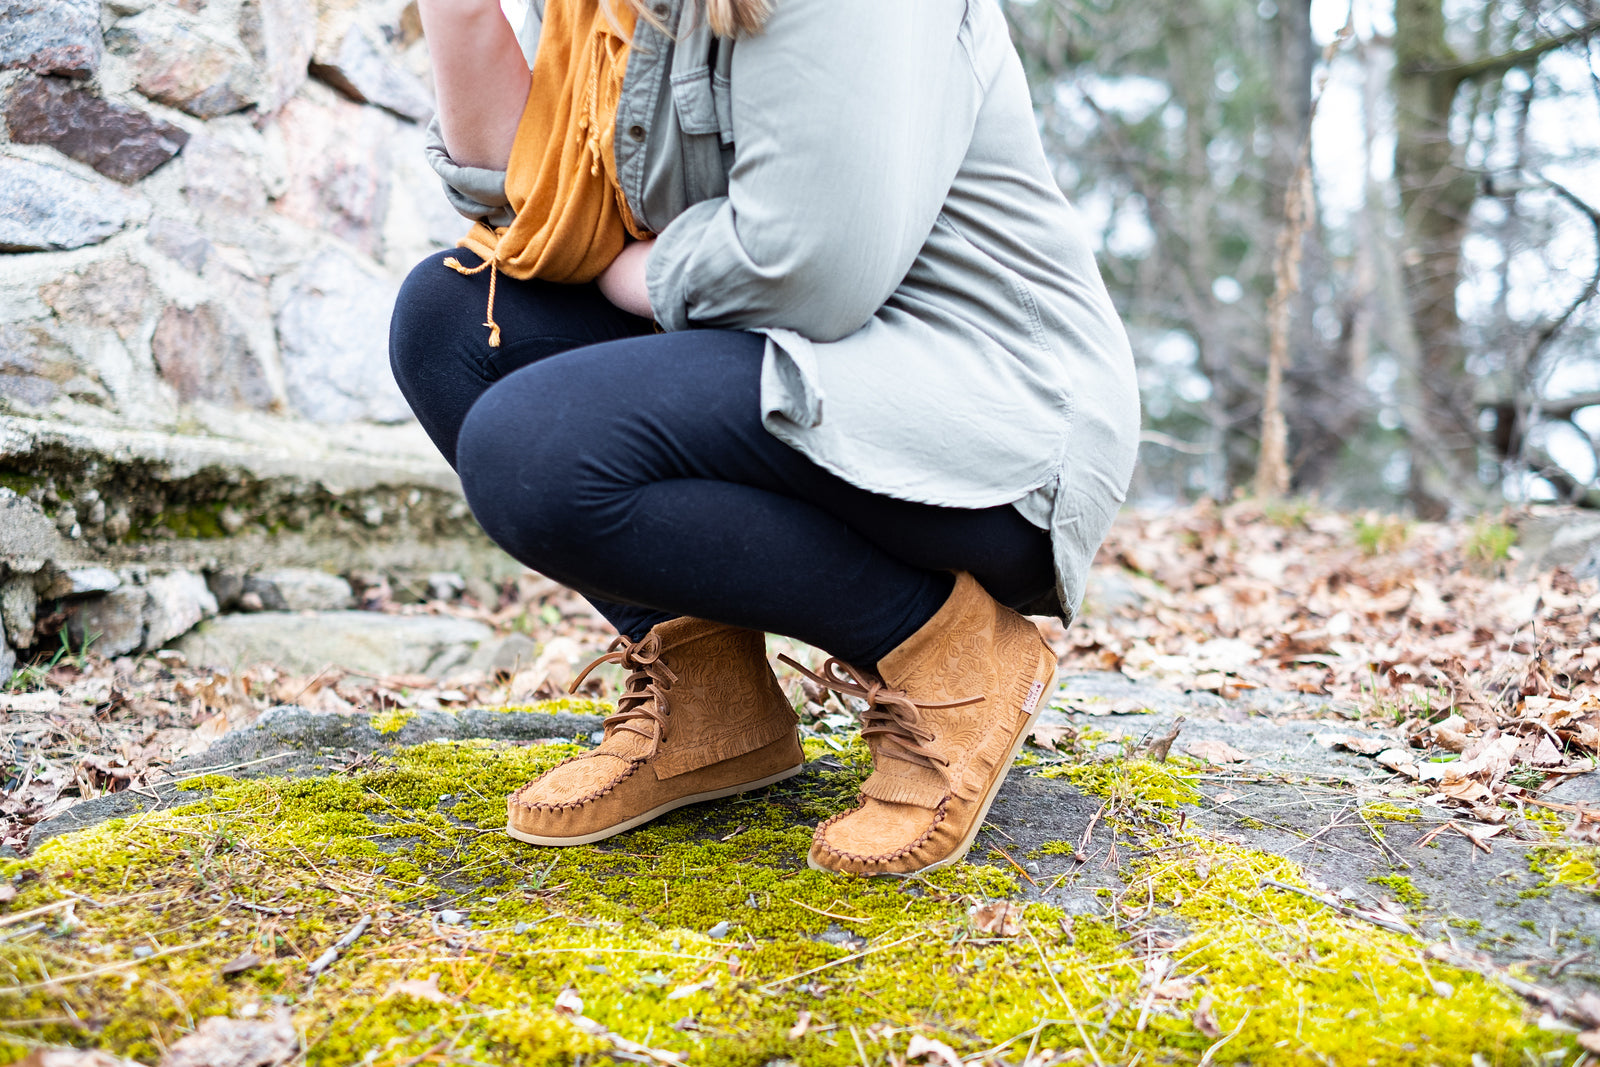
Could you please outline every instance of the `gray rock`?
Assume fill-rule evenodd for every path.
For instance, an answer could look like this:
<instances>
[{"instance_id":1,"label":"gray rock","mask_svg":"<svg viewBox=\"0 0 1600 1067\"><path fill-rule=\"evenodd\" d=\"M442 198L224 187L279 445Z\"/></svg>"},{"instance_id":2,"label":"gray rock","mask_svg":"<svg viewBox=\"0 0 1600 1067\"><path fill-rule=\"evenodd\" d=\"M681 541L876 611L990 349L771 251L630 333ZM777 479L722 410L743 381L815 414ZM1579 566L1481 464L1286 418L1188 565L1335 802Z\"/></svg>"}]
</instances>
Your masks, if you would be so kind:
<instances>
[{"instance_id":1,"label":"gray rock","mask_svg":"<svg viewBox=\"0 0 1600 1067\"><path fill-rule=\"evenodd\" d=\"M113 330L126 341L142 331L157 298L149 272L142 266L119 257L94 261L78 273L71 273L40 287L39 296L65 322Z\"/></svg>"},{"instance_id":2,"label":"gray rock","mask_svg":"<svg viewBox=\"0 0 1600 1067\"><path fill-rule=\"evenodd\" d=\"M8 684L15 670L18 662L16 653L5 639L4 635L0 635L0 684Z\"/></svg>"},{"instance_id":3,"label":"gray rock","mask_svg":"<svg viewBox=\"0 0 1600 1067\"><path fill-rule=\"evenodd\" d=\"M431 116L435 107L428 90L418 78L401 68L384 53L360 25L351 25L341 40L336 52L330 56L317 56L309 71L359 103L371 103L412 121L425 123Z\"/></svg>"},{"instance_id":4,"label":"gray rock","mask_svg":"<svg viewBox=\"0 0 1600 1067\"><path fill-rule=\"evenodd\" d=\"M145 234L146 241L150 246L194 273L199 273L204 266L212 250L212 244L201 231L185 223L161 216L152 221Z\"/></svg>"},{"instance_id":5,"label":"gray rock","mask_svg":"<svg viewBox=\"0 0 1600 1067\"><path fill-rule=\"evenodd\" d=\"M48 145L114 179L126 183L138 181L175 156L189 139L189 133L134 108L105 100L83 88L58 78L23 78L7 98L5 117L14 142Z\"/></svg>"},{"instance_id":6,"label":"gray rock","mask_svg":"<svg viewBox=\"0 0 1600 1067\"><path fill-rule=\"evenodd\" d=\"M438 913L437 917L440 924L447 925L460 925L466 917L462 912L452 910L446 910Z\"/></svg>"},{"instance_id":7,"label":"gray rock","mask_svg":"<svg viewBox=\"0 0 1600 1067\"><path fill-rule=\"evenodd\" d=\"M241 593L257 593L266 609L280 611L343 611L354 605L353 591L349 582L339 576L316 570L301 568L277 568L261 571L245 577Z\"/></svg>"},{"instance_id":8,"label":"gray rock","mask_svg":"<svg viewBox=\"0 0 1600 1067\"><path fill-rule=\"evenodd\" d=\"M64 168L0 153L0 248L0 252L60 251L98 244L125 228L138 212L141 202L115 185L79 177Z\"/></svg>"},{"instance_id":9,"label":"gray rock","mask_svg":"<svg viewBox=\"0 0 1600 1067\"><path fill-rule=\"evenodd\" d=\"M1103 614L1113 614L1124 608L1134 610L1141 608L1146 601L1146 597L1136 586L1127 573L1119 568L1105 567L1093 567L1089 573L1085 586L1085 613Z\"/></svg>"},{"instance_id":10,"label":"gray rock","mask_svg":"<svg viewBox=\"0 0 1600 1067\"><path fill-rule=\"evenodd\" d=\"M136 89L147 97L207 120L251 106L259 92L256 70L250 55L234 42L220 36L195 17L173 6L156 6L118 22L104 37L109 51L128 59Z\"/></svg>"},{"instance_id":11,"label":"gray rock","mask_svg":"<svg viewBox=\"0 0 1600 1067\"><path fill-rule=\"evenodd\" d=\"M261 161L220 137L200 133L193 137L185 149L179 162L183 172L183 193L189 205L210 222L224 224L228 229L241 231L246 226L259 227L258 217L266 210L266 190L260 173Z\"/></svg>"},{"instance_id":12,"label":"gray rock","mask_svg":"<svg viewBox=\"0 0 1600 1067\"><path fill-rule=\"evenodd\" d=\"M201 755L187 757L165 770L168 776L152 785L160 799L153 805L157 810L196 802L202 796L175 785L190 776L220 770L241 779L288 775L326 774L326 750L374 752L436 740L479 738L517 742L569 741L600 726L600 716L473 709L458 712L420 711L409 716L400 730L379 733L368 715L329 715L294 706L278 706L267 711L248 727L228 732ZM36 827L30 837L31 848L54 836L152 807L148 792L127 790L84 802Z\"/></svg>"},{"instance_id":13,"label":"gray rock","mask_svg":"<svg viewBox=\"0 0 1600 1067\"><path fill-rule=\"evenodd\" d=\"M524 635L513 633L497 642L485 642L465 665L465 670L491 677L513 675L519 670L529 667L538 659L539 644Z\"/></svg>"},{"instance_id":14,"label":"gray rock","mask_svg":"<svg viewBox=\"0 0 1600 1067\"><path fill-rule=\"evenodd\" d=\"M96 652L108 657L128 654L139 649L143 643L145 631L144 618L146 594L142 587L126 586L101 596L88 598L68 607L67 633L74 647L82 648L86 643Z\"/></svg>"},{"instance_id":15,"label":"gray rock","mask_svg":"<svg viewBox=\"0 0 1600 1067\"><path fill-rule=\"evenodd\" d=\"M206 302L190 310L170 305L163 310L151 342L152 354L164 380L171 384L181 400L188 402L200 400L237 408L269 410L275 400L265 369L243 333L220 306Z\"/></svg>"},{"instance_id":16,"label":"gray rock","mask_svg":"<svg viewBox=\"0 0 1600 1067\"><path fill-rule=\"evenodd\" d=\"M54 525L37 504L9 489L0 488L0 559L9 562L16 559L38 561L54 559L62 548L62 543Z\"/></svg>"},{"instance_id":17,"label":"gray rock","mask_svg":"<svg viewBox=\"0 0 1600 1067\"><path fill-rule=\"evenodd\" d=\"M278 284L287 291L276 319L288 397L292 408L318 423L342 423L354 421L398 422L410 420L410 410L395 384L388 365L387 328L396 290L388 283L373 277L345 255L331 250L312 257L298 272Z\"/></svg>"},{"instance_id":18,"label":"gray rock","mask_svg":"<svg viewBox=\"0 0 1600 1067\"><path fill-rule=\"evenodd\" d=\"M23 68L41 74L61 74L77 78L90 78L98 69L102 55L98 0L0 0L0 69Z\"/></svg>"},{"instance_id":19,"label":"gray rock","mask_svg":"<svg viewBox=\"0 0 1600 1067\"><path fill-rule=\"evenodd\" d=\"M235 610L245 589L245 575L233 571L213 570L206 572L205 576L208 587L217 601L220 613Z\"/></svg>"},{"instance_id":20,"label":"gray rock","mask_svg":"<svg viewBox=\"0 0 1600 1067\"><path fill-rule=\"evenodd\" d=\"M1600 577L1600 519L1592 512L1561 508L1525 517L1518 522L1518 548L1523 554L1523 571L1541 571L1563 568L1579 578Z\"/></svg>"},{"instance_id":21,"label":"gray rock","mask_svg":"<svg viewBox=\"0 0 1600 1067\"><path fill-rule=\"evenodd\" d=\"M21 648L32 647L36 642L35 629L38 599L33 579L28 576L13 576L0 585L0 616L9 643Z\"/></svg>"},{"instance_id":22,"label":"gray rock","mask_svg":"<svg viewBox=\"0 0 1600 1067\"><path fill-rule=\"evenodd\" d=\"M43 407L61 395L101 406L109 406L112 398L95 368L85 365L70 348L57 318L0 325L0 396L30 407Z\"/></svg>"},{"instance_id":23,"label":"gray rock","mask_svg":"<svg viewBox=\"0 0 1600 1067\"><path fill-rule=\"evenodd\" d=\"M1582 806L1592 809L1600 809L1600 772L1592 771L1586 774L1570 776L1546 793L1547 798L1558 802Z\"/></svg>"},{"instance_id":24,"label":"gray rock","mask_svg":"<svg viewBox=\"0 0 1600 1067\"><path fill-rule=\"evenodd\" d=\"M481 623L435 616L399 616L354 611L305 613L263 613L223 616L207 623L175 645L192 663L227 668L268 661L287 671L309 675L330 665L373 676L426 672L442 661L453 667L493 634L491 629Z\"/></svg>"},{"instance_id":25,"label":"gray rock","mask_svg":"<svg viewBox=\"0 0 1600 1067\"><path fill-rule=\"evenodd\" d=\"M317 34L316 12L309 0L245 0L240 11L240 39L253 57L261 72L257 102L262 112L275 112L291 99L306 80Z\"/></svg>"},{"instance_id":26,"label":"gray rock","mask_svg":"<svg viewBox=\"0 0 1600 1067\"><path fill-rule=\"evenodd\" d=\"M63 596L79 596L97 593L105 593L113 591L122 585L122 580L115 572L105 567L92 566L70 569L63 575L65 590L54 595Z\"/></svg>"},{"instance_id":27,"label":"gray rock","mask_svg":"<svg viewBox=\"0 0 1600 1067\"><path fill-rule=\"evenodd\" d=\"M192 629L204 619L216 616L218 609L217 602L200 575L186 571L177 571L151 579L145 588L144 627L143 649L153 650L165 647L169 642Z\"/></svg>"}]
</instances>

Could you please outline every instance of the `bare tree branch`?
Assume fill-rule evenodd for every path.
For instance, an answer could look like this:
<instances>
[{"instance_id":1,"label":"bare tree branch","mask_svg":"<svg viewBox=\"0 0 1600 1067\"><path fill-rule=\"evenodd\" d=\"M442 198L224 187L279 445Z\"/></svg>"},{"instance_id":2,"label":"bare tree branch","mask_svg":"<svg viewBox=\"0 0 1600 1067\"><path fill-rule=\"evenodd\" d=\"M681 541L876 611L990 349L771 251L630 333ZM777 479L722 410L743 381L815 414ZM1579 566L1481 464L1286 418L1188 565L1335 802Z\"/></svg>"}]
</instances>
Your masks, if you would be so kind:
<instances>
[{"instance_id":1,"label":"bare tree branch","mask_svg":"<svg viewBox=\"0 0 1600 1067\"><path fill-rule=\"evenodd\" d=\"M1526 47L1497 55L1484 57L1456 64L1441 66L1414 66L1406 72L1424 75L1458 85L1462 82L1502 74L1513 68L1526 65L1549 52L1589 38L1600 30L1600 18L1595 18L1567 32L1542 39Z\"/></svg>"}]
</instances>

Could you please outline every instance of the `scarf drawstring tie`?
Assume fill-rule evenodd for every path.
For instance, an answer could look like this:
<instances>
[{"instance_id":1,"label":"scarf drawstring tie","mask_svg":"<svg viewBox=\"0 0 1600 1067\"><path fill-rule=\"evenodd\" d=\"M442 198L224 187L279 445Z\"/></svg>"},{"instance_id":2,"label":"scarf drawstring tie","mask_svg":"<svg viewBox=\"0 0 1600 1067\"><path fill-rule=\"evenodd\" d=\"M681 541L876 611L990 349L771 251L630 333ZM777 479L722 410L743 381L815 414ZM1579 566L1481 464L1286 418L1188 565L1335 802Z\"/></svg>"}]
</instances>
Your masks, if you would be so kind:
<instances>
[{"instance_id":1,"label":"scarf drawstring tie","mask_svg":"<svg viewBox=\"0 0 1600 1067\"><path fill-rule=\"evenodd\" d=\"M467 268L454 256L444 259L443 265L466 277L475 276L486 269L490 272L486 319L483 325L491 330L488 344L491 349L501 347L501 329L494 319L494 307L496 294L498 270L496 257L488 257L476 267ZM505 228L496 229L497 236L504 233Z\"/></svg>"}]
</instances>

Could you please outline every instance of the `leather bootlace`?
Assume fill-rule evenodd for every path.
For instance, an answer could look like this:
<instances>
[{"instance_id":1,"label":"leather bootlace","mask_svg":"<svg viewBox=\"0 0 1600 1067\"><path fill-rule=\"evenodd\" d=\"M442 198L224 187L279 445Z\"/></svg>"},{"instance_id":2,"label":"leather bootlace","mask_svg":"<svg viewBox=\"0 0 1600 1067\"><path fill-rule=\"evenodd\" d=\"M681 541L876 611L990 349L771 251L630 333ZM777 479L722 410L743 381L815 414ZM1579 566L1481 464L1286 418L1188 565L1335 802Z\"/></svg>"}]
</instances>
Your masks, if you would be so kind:
<instances>
[{"instance_id":1,"label":"leather bootlace","mask_svg":"<svg viewBox=\"0 0 1600 1067\"><path fill-rule=\"evenodd\" d=\"M939 704L917 703L905 691L888 687L878 678L836 658L830 658L823 664L821 674L812 672L786 655L778 655L780 660L817 684L840 694L862 699L869 706L860 716L862 727L859 733L863 739L879 738L890 747L890 755L941 772L951 761L924 746L937 736L923 723L922 711L960 707L983 702L982 696Z\"/></svg>"},{"instance_id":2,"label":"leather bootlace","mask_svg":"<svg viewBox=\"0 0 1600 1067\"><path fill-rule=\"evenodd\" d=\"M629 722L644 721L654 724L652 745L644 759L653 757L666 737L671 710L667 694L678 677L660 658L663 652L660 636L653 632L636 642L621 634L608 646L608 650L584 668L570 686L569 692L575 693L590 673L603 663L616 663L628 670L623 693L617 698L617 710L603 720L606 738L610 738L616 729Z\"/></svg>"}]
</instances>

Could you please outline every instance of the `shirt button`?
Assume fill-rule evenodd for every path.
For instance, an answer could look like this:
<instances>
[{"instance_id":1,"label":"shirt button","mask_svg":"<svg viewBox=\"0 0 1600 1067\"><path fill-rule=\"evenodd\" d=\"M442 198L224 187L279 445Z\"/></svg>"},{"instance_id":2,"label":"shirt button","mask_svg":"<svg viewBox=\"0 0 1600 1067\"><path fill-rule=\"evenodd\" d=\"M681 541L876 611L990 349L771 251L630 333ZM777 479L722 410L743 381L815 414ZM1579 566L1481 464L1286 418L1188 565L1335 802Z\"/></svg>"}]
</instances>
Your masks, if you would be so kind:
<instances>
[{"instance_id":1,"label":"shirt button","mask_svg":"<svg viewBox=\"0 0 1600 1067\"><path fill-rule=\"evenodd\" d=\"M630 139L636 142L643 142L646 136L646 131L644 126L636 124L628 128L627 133Z\"/></svg>"},{"instance_id":2,"label":"shirt button","mask_svg":"<svg viewBox=\"0 0 1600 1067\"><path fill-rule=\"evenodd\" d=\"M664 19L670 14L670 6L665 3L658 3L653 7L653 12L658 19Z\"/></svg>"}]
</instances>

